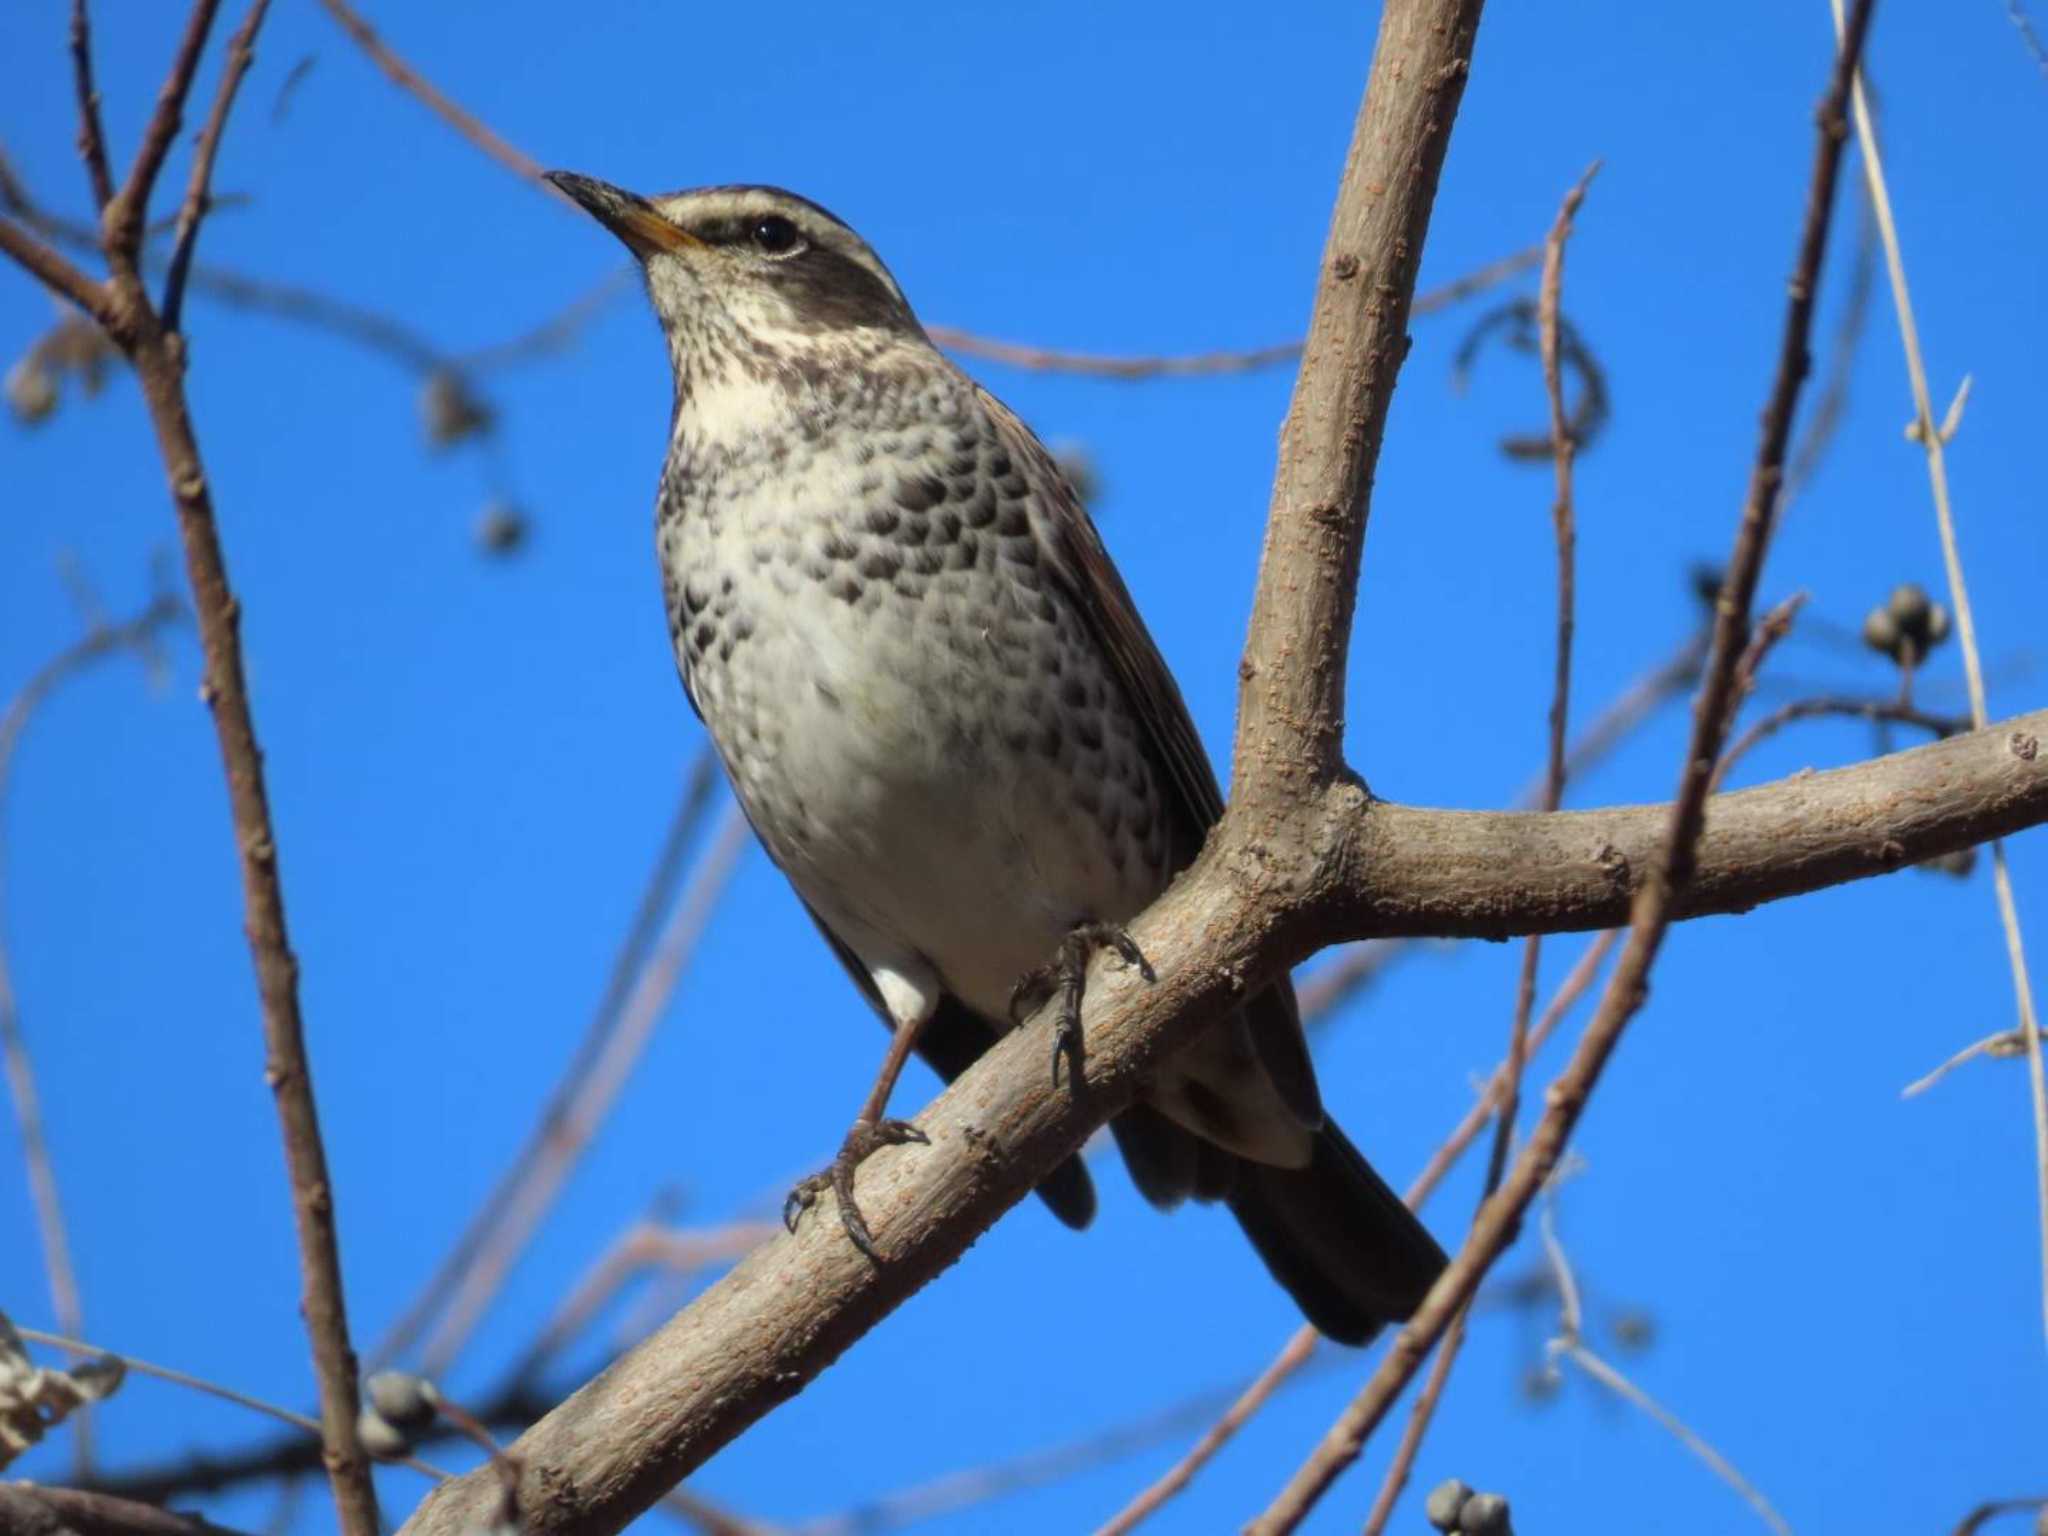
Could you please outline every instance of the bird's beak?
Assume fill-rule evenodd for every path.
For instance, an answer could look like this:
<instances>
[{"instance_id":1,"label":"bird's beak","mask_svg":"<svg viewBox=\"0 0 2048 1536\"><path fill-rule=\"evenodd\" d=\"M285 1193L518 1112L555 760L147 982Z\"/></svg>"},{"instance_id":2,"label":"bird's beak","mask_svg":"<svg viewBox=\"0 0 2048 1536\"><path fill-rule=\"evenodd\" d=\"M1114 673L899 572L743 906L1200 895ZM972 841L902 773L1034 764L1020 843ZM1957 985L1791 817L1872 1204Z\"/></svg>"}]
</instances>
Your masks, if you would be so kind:
<instances>
[{"instance_id":1,"label":"bird's beak","mask_svg":"<svg viewBox=\"0 0 2048 1536\"><path fill-rule=\"evenodd\" d=\"M668 221L646 199L600 180L567 172L553 171L545 173L546 180L610 230L638 257L643 260L655 254L700 246L704 243Z\"/></svg>"}]
</instances>

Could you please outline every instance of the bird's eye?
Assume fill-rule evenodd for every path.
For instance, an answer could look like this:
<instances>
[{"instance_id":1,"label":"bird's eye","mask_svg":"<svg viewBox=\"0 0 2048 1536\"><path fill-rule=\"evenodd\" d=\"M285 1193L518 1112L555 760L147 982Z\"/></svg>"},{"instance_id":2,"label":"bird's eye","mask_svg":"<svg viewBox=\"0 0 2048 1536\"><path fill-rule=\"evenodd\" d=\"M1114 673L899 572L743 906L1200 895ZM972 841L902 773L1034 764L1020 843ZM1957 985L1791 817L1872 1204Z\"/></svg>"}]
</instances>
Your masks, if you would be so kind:
<instances>
[{"instance_id":1,"label":"bird's eye","mask_svg":"<svg viewBox=\"0 0 2048 1536\"><path fill-rule=\"evenodd\" d=\"M800 237L794 224L786 218L775 215L766 215L755 220L750 229L750 237L757 250L771 256L787 255L797 247Z\"/></svg>"}]
</instances>

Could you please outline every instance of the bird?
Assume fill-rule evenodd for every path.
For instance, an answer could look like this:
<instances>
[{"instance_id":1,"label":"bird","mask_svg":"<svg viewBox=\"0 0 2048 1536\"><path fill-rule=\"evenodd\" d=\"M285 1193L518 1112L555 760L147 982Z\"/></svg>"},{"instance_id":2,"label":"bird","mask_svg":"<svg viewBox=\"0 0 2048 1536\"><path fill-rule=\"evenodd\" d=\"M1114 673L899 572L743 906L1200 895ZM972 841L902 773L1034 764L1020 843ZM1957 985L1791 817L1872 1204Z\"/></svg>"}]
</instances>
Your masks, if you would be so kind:
<instances>
[{"instance_id":1,"label":"bird","mask_svg":"<svg viewBox=\"0 0 2048 1536\"><path fill-rule=\"evenodd\" d=\"M880 1070L831 1166L793 1190L784 1215L792 1227L830 1191L846 1236L876 1264L885 1260L856 1200L855 1171L877 1147L924 1141L922 1130L885 1114L897 1078L913 1050L950 1083L1036 1004L1056 997L1052 1072L1078 1060L1080 1000L1088 961L1103 949L1150 979L1151 968L1124 928L1194 860L1224 798L1177 685L1068 478L1026 424L935 347L888 267L849 225L813 201L776 187L727 184L646 197L578 173L546 176L636 256L673 365L673 413L656 502L655 541L668 625L682 682L756 834L892 1037ZM1291 986L1283 977L1175 1053L1110 1125L1136 1188L1154 1206L1221 1201L1306 1318L1331 1339L1356 1345L1413 1313L1448 1261L1439 1245L1324 1111ZM1077 1155L1045 1177L1037 1192L1058 1220L1078 1230L1096 1213L1092 1178Z\"/></svg>"}]
</instances>

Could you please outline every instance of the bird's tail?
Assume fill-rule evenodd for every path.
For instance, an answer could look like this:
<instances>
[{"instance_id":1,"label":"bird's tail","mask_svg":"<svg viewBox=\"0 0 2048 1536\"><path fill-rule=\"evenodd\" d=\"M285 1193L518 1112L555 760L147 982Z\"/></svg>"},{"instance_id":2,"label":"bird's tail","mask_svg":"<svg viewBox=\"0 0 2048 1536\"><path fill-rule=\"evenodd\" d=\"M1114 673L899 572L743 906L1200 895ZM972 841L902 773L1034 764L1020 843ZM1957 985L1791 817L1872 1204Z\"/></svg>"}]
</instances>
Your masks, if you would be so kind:
<instances>
[{"instance_id":1,"label":"bird's tail","mask_svg":"<svg viewBox=\"0 0 2048 1536\"><path fill-rule=\"evenodd\" d=\"M1423 1225L1331 1120L1316 1134L1309 1166L1291 1170L1238 1159L1226 1202L1271 1273L1321 1333L1343 1344L1363 1345L1386 1323L1409 1319L1449 1260Z\"/></svg>"}]
</instances>

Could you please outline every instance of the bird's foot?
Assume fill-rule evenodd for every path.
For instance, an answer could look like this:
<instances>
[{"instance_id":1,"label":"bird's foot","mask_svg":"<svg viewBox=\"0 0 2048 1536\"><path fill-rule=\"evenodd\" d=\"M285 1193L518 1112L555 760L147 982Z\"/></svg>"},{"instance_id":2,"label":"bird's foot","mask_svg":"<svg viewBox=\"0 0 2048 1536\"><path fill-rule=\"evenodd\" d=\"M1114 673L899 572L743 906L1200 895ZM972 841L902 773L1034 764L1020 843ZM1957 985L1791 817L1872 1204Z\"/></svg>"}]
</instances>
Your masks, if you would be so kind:
<instances>
[{"instance_id":1,"label":"bird's foot","mask_svg":"<svg viewBox=\"0 0 2048 1536\"><path fill-rule=\"evenodd\" d=\"M854 1174L859 1165L875 1151L885 1146L909 1144L929 1145L929 1137L911 1122L894 1119L856 1121L844 1140L840 1152L828 1168L797 1183L784 1202L783 1219L786 1229L794 1233L802 1214L811 1208L827 1188L835 1195L842 1226L855 1247L873 1263L883 1262L854 1196Z\"/></svg>"},{"instance_id":2,"label":"bird's foot","mask_svg":"<svg viewBox=\"0 0 2048 1536\"><path fill-rule=\"evenodd\" d=\"M1055 1087L1060 1083L1062 1062L1071 1059L1074 1079L1078 1083L1083 1051L1081 1012L1088 961L1098 949L1114 950L1128 966L1135 967L1148 983L1156 981L1156 973L1128 932L1119 925L1093 921L1079 924L1065 936L1053 961L1024 974L1013 989L1008 1007L1013 1024L1056 993L1062 998L1052 1046L1052 1076Z\"/></svg>"}]
</instances>

